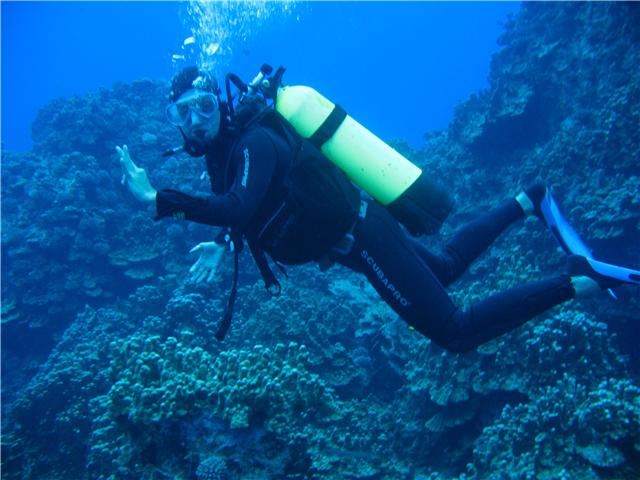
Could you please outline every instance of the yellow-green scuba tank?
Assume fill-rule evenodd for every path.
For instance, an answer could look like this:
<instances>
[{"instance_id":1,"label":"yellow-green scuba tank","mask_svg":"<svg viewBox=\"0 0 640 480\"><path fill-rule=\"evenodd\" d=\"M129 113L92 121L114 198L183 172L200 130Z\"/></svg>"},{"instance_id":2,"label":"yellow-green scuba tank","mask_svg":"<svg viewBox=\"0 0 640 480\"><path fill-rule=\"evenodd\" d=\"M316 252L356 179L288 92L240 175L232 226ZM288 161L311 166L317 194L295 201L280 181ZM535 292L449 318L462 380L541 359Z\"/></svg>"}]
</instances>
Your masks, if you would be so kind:
<instances>
[{"instance_id":1,"label":"yellow-green scuba tank","mask_svg":"<svg viewBox=\"0 0 640 480\"><path fill-rule=\"evenodd\" d=\"M352 181L384 205L388 205L398 198L422 173L420 169L349 116L340 113L342 120L335 128L334 133L321 146L322 153L346 173ZM298 133L310 140L337 107L315 90L306 86L285 86L278 90L276 110L286 118L296 129Z\"/></svg>"},{"instance_id":2,"label":"yellow-green scuba tank","mask_svg":"<svg viewBox=\"0 0 640 480\"><path fill-rule=\"evenodd\" d=\"M435 233L439 229L451 210L453 203L446 190L429 178L427 174L351 117L340 107L334 104L312 88L305 86L282 86L280 81L285 69L281 66L272 77L267 77L271 72L271 67L263 65L261 72L247 87L247 92L261 91L267 97L274 101L275 108L295 129L300 135L310 140L326 157L343 171L357 185L387 208L390 213L414 235Z\"/></svg>"}]
</instances>

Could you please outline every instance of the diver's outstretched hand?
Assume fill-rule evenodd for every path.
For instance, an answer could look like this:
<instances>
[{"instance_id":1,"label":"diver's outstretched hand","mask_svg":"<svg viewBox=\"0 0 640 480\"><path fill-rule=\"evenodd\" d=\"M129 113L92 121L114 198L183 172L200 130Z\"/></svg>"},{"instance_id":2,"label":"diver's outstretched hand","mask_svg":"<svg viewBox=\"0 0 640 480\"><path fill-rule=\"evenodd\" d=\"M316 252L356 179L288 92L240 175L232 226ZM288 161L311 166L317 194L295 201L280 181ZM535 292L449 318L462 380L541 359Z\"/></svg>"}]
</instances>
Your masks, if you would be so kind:
<instances>
[{"instance_id":1,"label":"diver's outstretched hand","mask_svg":"<svg viewBox=\"0 0 640 480\"><path fill-rule=\"evenodd\" d=\"M155 202L157 192L150 183L145 169L136 166L130 157L127 145L120 146L115 147L120 157L120 162L123 173L121 183L127 185L129 189L136 198L141 201L151 202Z\"/></svg>"},{"instance_id":2,"label":"diver's outstretched hand","mask_svg":"<svg viewBox=\"0 0 640 480\"><path fill-rule=\"evenodd\" d=\"M200 252L200 256L196 262L189 270L190 275L188 280L194 283L212 282L215 277L216 273L226 247L224 244L220 244L213 242L202 242L191 249L190 253Z\"/></svg>"}]
</instances>

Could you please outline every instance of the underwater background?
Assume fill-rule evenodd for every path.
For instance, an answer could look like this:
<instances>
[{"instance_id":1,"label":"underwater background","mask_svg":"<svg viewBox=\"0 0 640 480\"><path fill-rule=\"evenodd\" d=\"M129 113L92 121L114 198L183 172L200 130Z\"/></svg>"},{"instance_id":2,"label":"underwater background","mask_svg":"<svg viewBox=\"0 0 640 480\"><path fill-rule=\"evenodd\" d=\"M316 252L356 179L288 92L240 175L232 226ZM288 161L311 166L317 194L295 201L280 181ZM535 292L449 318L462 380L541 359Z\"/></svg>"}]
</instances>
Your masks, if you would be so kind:
<instances>
[{"instance_id":1,"label":"underwater background","mask_svg":"<svg viewBox=\"0 0 640 480\"><path fill-rule=\"evenodd\" d=\"M126 19L109 3L94 5L73 29L39 25L32 34L55 47L63 34L102 48L86 58L84 70L73 69L69 50L40 56L30 43L9 50L7 40L19 40L34 8L48 9L49 23L65 16L64 3L2 4L2 479L563 479L640 479L639 295L636 288L619 288L617 302L604 293L553 309L511 333L464 355L449 354L413 331L388 308L362 278L336 266L323 274L313 265L288 269L282 297L270 298L249 255L242 255L240 285L233 324L224 343L214 339L230 285L231 261L212 285L187 284L191 247L218 232L200 225L154 220L123 188L115 145L128 144L134 160L148 171L153 184L193 192L206 191L202 162L183 156L163 158L162 152L181 143L179 134L164 118L170 76L190 61L251 80L262 62L287 66L286 82L313 86L442 182L456 199L456 208L439 235L421 240L435 250L463 223L540 178L552 186L567 216L601 260L640 267L640 3L348 3L256 2L122 3L132 14ZM513 227L450 290L457 304L472 303L509 286L563 272L565 257L541 223L532 218ZM156 30L139 26L153 10ZM120 81L94 88L101 77ZM57 67L60 77L40 75Z\"/></svg>"}]
</instances>

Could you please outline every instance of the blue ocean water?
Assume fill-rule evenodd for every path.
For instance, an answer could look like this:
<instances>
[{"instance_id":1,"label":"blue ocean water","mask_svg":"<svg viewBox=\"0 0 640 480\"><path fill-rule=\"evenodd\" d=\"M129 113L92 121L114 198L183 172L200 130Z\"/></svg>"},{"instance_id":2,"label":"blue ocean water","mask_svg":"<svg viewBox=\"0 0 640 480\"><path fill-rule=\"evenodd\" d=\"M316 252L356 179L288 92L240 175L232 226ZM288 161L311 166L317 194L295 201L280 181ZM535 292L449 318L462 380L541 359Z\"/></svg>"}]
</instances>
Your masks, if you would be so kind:
<instances>
[{"instance_id":1,"label":"blue ocean water","mask_svg":"<svg viewBox=\"0 0 640 480\"><path fill-rule=\"evenodd\" d=\"M616 302L605 291L570 300L565 253L535 215L523 220L512 196L538 180L550 185L563 213L599 259L640 267L640 129L639 7L632 3L580 2L484 3L368 2L194 2L2 2L2 238L1 259L2 479L306 479L499 480L508 479L636 479L640 470L640 356L638 352L640 299L634 287L615 288ZM481 255L445 291L457 307L474 305L488 332L501 317L512 330L461 355L441 348L439 331L425 337L385 304L364 277L338 265L321 272L316 263L273 269L283 288L280 297L268 294L247 248L240 253L239 288L231 327L223 342L214 338L229 296L233 257L226 255L211 283L194 283L189 271L199 256L191 248L211 239L219 230L175 217L154 221L154 210L135 200L124 184L116 146L127 144L135 162L146 170L153 186L208 196L211 189L202 159L162 153L181 143L180 133L164 118L169 77L192 61L208 66L220 78L230 70L249 81L263 62L286 66L285 83L311 85L336 102L444 186L438 197L455 199L454 207L438 234L411 240L411 259L380 265L369 253L367 263L388 292L402 293L387 276L388 268L460 263L462 246ZM414 284L426 298L440 294L419 319L431 320L450 303L439 289ZM541 308L535 317L519 327L510 309L496 308L504 291L517 300L514 311ZM494 231L495 222L468 223L509 214L504 233L487 248L475 249L475 242ZM408 252L402 233L384 247L385 253ZM391 221L377 231L381 239L398 232ZM464 236L447 245L463 225L473 225ZM447 265L432 274L449 284ZM536 295L510 290L527 284Z\"/></svg>"},{"instance_id":2,"label":"blue ocean water","mask_svg":"<svg viewBox=\"0 0 640 480\"><path fill-rule=\"evenodd\" d=\"M386 139L403 138L420 147L425 131L448 126L455 105L480 88L486 87L490 58L497 49L496 41L507 15L519 9L517 2L309 2L270 2L259 7L265 20L256 19L257 2L227 6L228 11L205 12L208 25L201 27L196 23L205 17L188 14L188 3L170 2L2 2L2 141L5 149L24 151L31 147L30 127L39 109L55 97L85 94L118 81L131 81L141 78L169 79L181 64L172 62L172 54L183 54L182 42L196 30L210 30L213 23L220 23L216 32L221 49L212 62L221 74L231 69L245 78L252 77L264 62L288 67L288 82L309 83L347 106L355 117L365 120L371 130ZM234 16L241 19L239 24L230 22Z\"/></svg>"}]
</instances>

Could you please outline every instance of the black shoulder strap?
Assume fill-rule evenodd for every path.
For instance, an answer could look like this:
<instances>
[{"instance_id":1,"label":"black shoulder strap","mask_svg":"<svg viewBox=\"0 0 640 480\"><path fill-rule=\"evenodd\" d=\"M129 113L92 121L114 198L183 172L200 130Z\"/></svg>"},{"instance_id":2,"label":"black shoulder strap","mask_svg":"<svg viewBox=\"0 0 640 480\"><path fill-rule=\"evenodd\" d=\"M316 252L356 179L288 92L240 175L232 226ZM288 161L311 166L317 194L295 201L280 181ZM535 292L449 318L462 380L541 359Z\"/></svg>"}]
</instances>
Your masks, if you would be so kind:
<instances>
[{"instance_id":1,"label":"black shoulder strap","mask_svg":"<svg viewBox=\"0 0 640 480\"><path fill-rule=\"evenodd\" d=\"M299 142L299 136L291 124L278 112L273 108L267 108L256 118L256 122L261 126L272 132L287 142L291 147L295 147Z\"/></svg>"}]
</instances>

